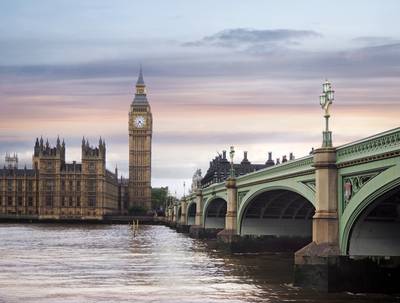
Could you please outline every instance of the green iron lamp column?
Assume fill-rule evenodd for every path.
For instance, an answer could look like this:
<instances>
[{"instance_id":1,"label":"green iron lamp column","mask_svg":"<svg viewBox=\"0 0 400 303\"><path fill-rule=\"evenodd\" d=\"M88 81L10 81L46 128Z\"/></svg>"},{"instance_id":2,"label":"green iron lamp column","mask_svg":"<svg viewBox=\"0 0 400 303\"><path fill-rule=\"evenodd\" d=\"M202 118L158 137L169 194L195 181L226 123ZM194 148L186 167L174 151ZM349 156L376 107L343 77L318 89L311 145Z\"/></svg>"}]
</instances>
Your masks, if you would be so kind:
<instances>
[{"instance_id":1,"label":"green iron lamp column","mask_svg":"<svg viewBox=\"0 0 400 303\"><path fill-rule=\"evenodd\" d=\"M203 227L203 201L202 189L197 189L196 192L196 210L195 225L197 226L201 226Z\"/></svg>"},{"instance_id":2,"label":"green iron lamp column","mask_svg":"<svg viewBox=\"0 0 400 303\"><path fill-rule=\"evenodd\" d=\"M323 134L323 142L322 147L315 150L313 154L313 165L315 169L315 212L312 223L312 242L295 253L295 260L294 281L295 285L310 287L318 284L317 288L327 291L330 289L332 272L336 270L332 270L337 264L340 253L338 240L339 236L338 192L338 172L336 164L336 150L332 145L332 135L329 129L329 108L333 101L333 96L334 92L331 88L331 84L327 81L323 85L323 93L320 97L320 104L325 113L324 116L326 125ZM318 275L312 274L318 271Z\"/></svg>"},{"instance_id":3,"label":"green iron lamp column","mask_svg":"<svg viewBox=\"0 0 400 303\"><path fill-rule=\"evenodd\" d=\"M235 178L234 164L233 161L235 152L234 147L235 146L231 146L230 149L230 161L231 159L230 164L230 178Z\"/></svg>"},{"instance_id":4,"label":"green iron lamp column","mask_svg":"<svg viewBox=\"0 0 400 303\"><path fill-rule=\"evenodd\" d=\"M231 169L230 173L230 177L227 179L225 184L227 192L227 210L225 218L225 230L231 235L237 235L237 189L236 180L233 161L235 152L233 145L230 148Z\"/></svg>"},{"instance_id":5,"label":"green iron lamp column","mask_svg":"<svg viewBox=\"0 0 400 303\"><path fill-rule=\"evenodd\" d=\"M323 85L323 92L320 96L320 104L323 110L324 110L325 126L325 130L323 133L323 140L322 147L332 147L332 133L329 129L329 120L330 116L329 109L333 102L334 98L334 92L331 87L331 83L326 80L324 84Z\"/></svg>"}]
</instances>

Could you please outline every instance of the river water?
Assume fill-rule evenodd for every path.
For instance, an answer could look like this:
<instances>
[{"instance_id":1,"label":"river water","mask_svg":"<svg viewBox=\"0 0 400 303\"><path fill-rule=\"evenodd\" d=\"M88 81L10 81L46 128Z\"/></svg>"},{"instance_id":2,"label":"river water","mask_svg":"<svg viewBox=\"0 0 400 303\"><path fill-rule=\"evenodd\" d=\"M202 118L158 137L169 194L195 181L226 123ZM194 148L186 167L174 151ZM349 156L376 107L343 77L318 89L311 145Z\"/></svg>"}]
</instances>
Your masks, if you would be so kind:
<instances>
[{"instance_id":1,"label":"river water","mask_svg":"<svg viewBox=\"0 0 400 303\"><path fill-rule=\"evenodd\" d=\"M204 303L221 302L347 302L400 302L400 297L393 296L342 293L336 294L323 294L298 288L291 286L293 259L291 255L283 254L242 254L230 255L217 251L208 243L192 239L164 226L141 226L137 235L126 225L72 225L50 224L0 224L0 302L200 302Z\"/></svg>"}]
</instances>

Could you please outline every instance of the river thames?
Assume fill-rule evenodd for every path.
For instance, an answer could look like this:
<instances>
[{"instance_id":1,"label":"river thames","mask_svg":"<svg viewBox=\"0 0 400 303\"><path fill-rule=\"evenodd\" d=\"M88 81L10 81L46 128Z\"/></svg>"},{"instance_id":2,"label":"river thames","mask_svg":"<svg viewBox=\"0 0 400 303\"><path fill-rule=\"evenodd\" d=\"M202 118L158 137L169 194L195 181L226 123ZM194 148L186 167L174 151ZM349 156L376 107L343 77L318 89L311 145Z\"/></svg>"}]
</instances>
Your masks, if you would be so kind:
<instances>
[{"instance_id":1,"label":"river thames","mask_svg":"<svg viewBox=\"0 0 400 303\"><path fill-rule=\"evenodd\" d=\"M73 225L51 224L0 224L0 302L194 302L298 302L400 302L400 296L343 293L326 294L305 290L291 286L293 259L289 254L226 254L212 248L212 244L190 238L164 226L141 226L136 237L127 225Z\"/></svg>"}]
</instances>

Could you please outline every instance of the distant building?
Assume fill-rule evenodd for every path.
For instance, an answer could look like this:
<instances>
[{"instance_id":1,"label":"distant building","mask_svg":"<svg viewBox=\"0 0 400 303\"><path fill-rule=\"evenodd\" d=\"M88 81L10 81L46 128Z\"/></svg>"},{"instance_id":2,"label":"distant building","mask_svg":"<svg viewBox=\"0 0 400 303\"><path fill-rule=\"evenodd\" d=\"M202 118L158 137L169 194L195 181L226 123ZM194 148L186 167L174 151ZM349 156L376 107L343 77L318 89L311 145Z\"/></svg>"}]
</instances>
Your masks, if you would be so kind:
<instances>
[{"instance_id":1,"label":"distant building","mask_svg":"<svg viewBox=\"0 0 400 303\"><path fill-rule=\"evenodd\" d=\"M19 169L17 165L11 165L11 162L16 164L18 161L16 156L10 163L11 158L7 154L6 161L7 166L0 170L0 215L13 216L29 216L40 219L102 219L104 215L118 213L118 184L117 175L106 169L106 149L105 142L100 139L98 147L92 147L87 140L83 139L81 148L82 152L82 163L65 163L65 143L58 138L55 147L51 147L47 140L45 144L42 138L36 140L32 162L32 169Z\"/></svg>"},{"instance_id":2,"label":"distant building","mask_svg":"<svg viewBox=\"0 0 400 303\"><path fill-rule=\"evenodd\" d=\"M121 176L118 183L118 201L119 205L118 206L120 214L128 214L129 200L129 179L125 178Z\"/></svg>"},{"instance_id":3,"label":"distant building","mask_svg":"<svg viewBox=\"0 0 400 303\"><path fill-rule=\"evenodd\" d=\"M143 76L141 68L136 85L136 92L132 103L130 107L129 118L129 198L128 209L140 207L146 210L151 210L151 163L152 141L152 115L150 105L147 99L146 87Z\"/></svg>"},{"instance_id":4,"label":"distant building","mask_svg":"<svg viewBox=\"0 0 400 303\"><path fill-rule=\"evenodd\" d=\"M201 181L202 187L206 187L212 184L222 182L227 179L230 175L230 170L231 168L230 163L226 157L226 151L223 151L222 155L217 155L211 162L210 160L210 165L205 175ZM235 177L246 174L268 167L272 166L275 164L272 158L272 153L268 153L268 160L263 164L253 164L248 160L247 156L247 152L245 150L244 154L243 159L239 164L234 164Z\"/></svg>"},{"instance_id":5,"label":"distant building","mask_svg":"<svg viewBox=\"0 0 400 303\"><path fill-rule=\"evenodd\" d=\"M6 168L11 169L18 168L18 158L17 154L14 153L11 157L11 155L7 153L5 157Z\"/></svg>"},{"instance_id":6,"label":"distant building","mask_svg":"<svg viewBox=\"0 0 400 303\"><path fill-rule=\"evenodd\" d=\"M106 144L100 139L98 147L90 147L88 140L82 139L82 163L65 163L65 143L57 139L56 147L51 147L47 140L45 144L42 138L36 140L32 162L32 169L18 169L18 156L7 154L4 168L0 170L0 216L30 216L42 219L102 219L105 215L126 214L133 208L151 209L151 169L152 115L150 106L147 100L146 86L143 79L142 69L140 69L134 98L130 106L128 127L129 135L129 179L121 178L119 181L117 168L114 174L106 169Z\"/></svg>"}]
</instances>

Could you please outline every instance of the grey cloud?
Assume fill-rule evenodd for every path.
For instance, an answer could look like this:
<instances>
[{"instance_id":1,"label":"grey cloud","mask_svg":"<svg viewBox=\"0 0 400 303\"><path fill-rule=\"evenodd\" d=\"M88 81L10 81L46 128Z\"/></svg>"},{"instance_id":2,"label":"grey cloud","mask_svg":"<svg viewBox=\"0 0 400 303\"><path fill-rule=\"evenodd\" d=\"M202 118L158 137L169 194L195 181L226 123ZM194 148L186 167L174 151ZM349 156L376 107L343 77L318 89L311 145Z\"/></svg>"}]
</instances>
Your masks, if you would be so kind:
<instances>
[{"instance_id":1,"label":"grey cloud","mask_svg":"<svg viewBox=\"0 0 400 303\"><path fill-rule=\"evenodd\" d=\"M154 144L176 144L189 145L198 144L202 145L204 144L208 145L227 144L225 145L234 144L249 144L257 142L264 142L269 145L274 143L295 142L314 142L319 140L319 134L312 135L304 133L288 132L257 132L259 133L251 132L239 132L231 133L222 131L220 132L207 132L201 133L183 132L179 133L175 132L163 132L154 134Z\"/></svg>"},{"instance_id":2,"label":"grey cloud","mask_svg":"<svg viewBox=\"0 0 400 303\"><path fill-rule=\"evenodd\" d=\"M391 37L381 36L360 36L362 37L357 37L351 40L354 42L362 45L363 46L367 46L365 47L372 46L385 45L389 44L398 43L399 40Z\"/></svg>"},{"instance_id":3,"label":"grey cloud","mask_svg":"<svg viewBox=\"0 0 400 303\"><path fill-rule=\"evenodd\" d=\"M180 166L168 167L159 166L157 167L153 167L152 170L152 174L154 178L158 178L177 179L182 179L192 175L194 170L195 170L195 167L188 166L184 167Z\"/></svg>"},{"instance_id":4,"label":"grey cloud","mask_svg":"<svg viewBox=\"0 0 400 303\"><path fill-rule=\"evenodd\" d=\"M33 140L22 141L18 140L13 140L9 138L4 140L0 138L0 157L2 157L4 153L11 152L16 152L28 150L33 150L34 142Z\"/></svg>"},{"instance_id":5,"label":"grey cloud","mask_svg":"<svg viewBox=\"0 0 400 303\"><path fill-rule=\"evenodd\" d=\"M210 36L205 37L201 40L185 43L184 46L214 46L228 48L237 48L244 47L248 49L252 49L256 47L261 47L265 48L265 46L273 47L285 45L296 44L300 41L306 38L314 38L319 37L322 35L314 31L304 30L281 29L269 30L261 30L241 28L235 29L227 29Z\"/></svg>"},{"instance_id":6,"label":"grey cloud","mask_svg":"<svg viewBox=\"0 0 400 303\"><path fill-rule=\"evenodd\" d=\"M248 144L258 142L265 142L269 144L291 142L314 142L319 140L320 134L312 134L293 132L256 132L233 132L231 133L222 131L218 132L170 132L161 131L153 133L153 144L158 145L166 145L170 144L177 145L197 145L236 144ZM128 143L127 133L116 133L108 136L109 138L105 137L107 145L127 145ZM67 146L68 147L72 141L72 146L80 146L81 137L77 136L75 137L71 137L66 140ZM96 143L95 138L89 142ZM2 144L1 137L0 138L0 144Z\"/></svg>"},{"instance_id":7,"label":"grey cloud","mask_svg":"<svg viewBox=\"0 0 400 303\"><path fill-rule=\"evenodd\" d=\"M163 77L169 79L186 77L222 77L233 78L253 76L271 78L308 78L329 76L345 78L350 77L384 77L399 76L400 56L400 43L394 44L360 48L343 51L310 52L291 50L281 53L266 54L262 53L255 54L213 54L211 57L209 53L189 55L183 58L176 54L164 55L154 58L144 59L146 77ZM108 60L70 65L62 65L0 66L0 78L4 84L7 80L13 84L26 78L33 78L34 81L72 79L91 79L128 77L135 79L137 72L137 65L133 62L138 62L137 58L127 58L119 60Z\"/></svg>"},{"instance_id":8,"label":"grey cloud","mask_svg":"<svg viewBox=\"0 0 400 303\"><path fill-rule=\"evenodd\" d=\"M276 144L287 143L289 142L295 144L308 143L310 146L310 150L313 144L319 144L321 139L321 134L318 132L312 134L304 132L298 132L291 130L293 131L279 132L272 132L268 131L262 132L211 132L198 133L186 132L161 132L153 134L153 140L154 144L194 145L212 145L212 146L224 144L227 146L234 144L239 145L260 143L264 143L266 147L270 147ZM357 138L340 134L335 136L335 140L343 142L351 142Z\"/></svg>"}]
</instances>

